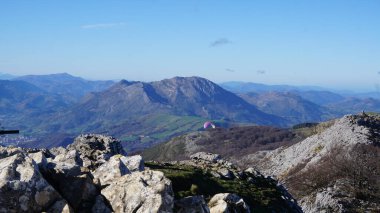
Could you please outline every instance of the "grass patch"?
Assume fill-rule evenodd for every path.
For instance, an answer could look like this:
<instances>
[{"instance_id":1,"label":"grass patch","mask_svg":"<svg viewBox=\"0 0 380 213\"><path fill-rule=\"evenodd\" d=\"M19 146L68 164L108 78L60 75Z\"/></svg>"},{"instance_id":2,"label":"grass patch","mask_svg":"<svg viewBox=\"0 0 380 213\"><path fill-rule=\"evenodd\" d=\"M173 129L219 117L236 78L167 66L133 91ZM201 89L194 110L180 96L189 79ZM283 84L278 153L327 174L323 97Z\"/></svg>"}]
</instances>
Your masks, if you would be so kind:
<instances>
[{"instance_id":1,"label":"grass patch","mask_svg":"<svg viewBox=\"0 0 380 213\"><path fill-rule=\"evenodd\" d=\"M208 203L212 196L218 193L233 193L237 194L243 198L247 204L251 207L251 211L258 212L291 212L285 201L281 198L282 192L278 190L274 181L259 177L254 178L254 184L244 180L223 180L212 176L209 172L196 167L183 165L164 165L146 161L145 166L155 170L162 171L168 179L169 178L172 182L173 190L175 195L175 199L178 199L194 195L203 195Z\"/></svg>"}]
</instances>

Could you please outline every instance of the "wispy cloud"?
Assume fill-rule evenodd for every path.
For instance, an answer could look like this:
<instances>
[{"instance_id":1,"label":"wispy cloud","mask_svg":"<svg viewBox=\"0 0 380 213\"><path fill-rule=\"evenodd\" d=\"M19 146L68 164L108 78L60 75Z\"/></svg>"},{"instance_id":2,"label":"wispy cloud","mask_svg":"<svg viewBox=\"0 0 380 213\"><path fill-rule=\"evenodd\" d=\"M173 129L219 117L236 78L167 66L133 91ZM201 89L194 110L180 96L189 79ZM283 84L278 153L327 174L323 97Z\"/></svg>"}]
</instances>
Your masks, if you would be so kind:
<instances>
[{"instance_id":1,"label":"wispy cloud","mask_svg":"<svg viewBox=\"0 0 380 213\"><path fill-rule=\"evenodd\" d=\"M226 68L225 71L230 72L234 72L236 71L232 69Z\"/></svg>"},{"instance_id":2,"label":"wispy cloud","mask_svg":"<svg viewBox=\"0 0 380 213\"><path fill-rule=\"evenodd\" d=\"M264 70L257 70L256 72L259 74L266 74L266 71Z\"/></svg>"},{"instance_id":3,"label":"wispy cloud","mask_svg":"<svg viewBox=\"0 0 380 213\"><path fill-rule=\"evenodd\" d=\"M84 29L104 29L117 27L124 26L125 24L124 22L120 22L118 23L102 23L94 24L82 25L81 28Z\"/></svg>"},{"instance_id":4,"label":"wispy cloud","mask_svg":"<svg viewBox=\"0 0 380 213\"><path fill-rule=\"evenodd\" d=\"M232 43L233 42L226 38L221 38L219 39L218 39L210 43L210 47L214 47L221 46Z\"/></svg>"}]
</instances>

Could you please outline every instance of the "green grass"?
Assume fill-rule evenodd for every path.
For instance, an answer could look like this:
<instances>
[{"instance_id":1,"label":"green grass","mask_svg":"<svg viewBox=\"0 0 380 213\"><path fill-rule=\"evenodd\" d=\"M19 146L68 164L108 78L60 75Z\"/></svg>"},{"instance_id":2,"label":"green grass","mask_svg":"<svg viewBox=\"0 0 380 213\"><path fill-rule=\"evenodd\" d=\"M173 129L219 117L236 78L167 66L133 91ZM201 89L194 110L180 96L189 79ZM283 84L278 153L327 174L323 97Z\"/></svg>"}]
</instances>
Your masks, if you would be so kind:
<instances>
[{"instance_id":1,"label":"green grass","mask_svg":"<svg viewBox=\"0 0 380 213\"><path fill-rule=\"evenodd\" d=\"M150 162L146 162L146 167L163 172L167 178L169 178L172 182L173 190L175 195L175 199L179 199L187 196L198 195L203 195L208 203L212 196L218 193L233 193L237 194L243 198L247 204L251 207L251 211L258 212L272 212L273 209L276 212L290 212L284 201L281 198L281 192L276 187L276 183L268 179L257 177L255 179L255 184L249 183L248 181L235 179L236 180L223 180L212 176L209 172L192 166L176 165L166 165L164 166L160 164Z\"/></svg>"}]
</instances>

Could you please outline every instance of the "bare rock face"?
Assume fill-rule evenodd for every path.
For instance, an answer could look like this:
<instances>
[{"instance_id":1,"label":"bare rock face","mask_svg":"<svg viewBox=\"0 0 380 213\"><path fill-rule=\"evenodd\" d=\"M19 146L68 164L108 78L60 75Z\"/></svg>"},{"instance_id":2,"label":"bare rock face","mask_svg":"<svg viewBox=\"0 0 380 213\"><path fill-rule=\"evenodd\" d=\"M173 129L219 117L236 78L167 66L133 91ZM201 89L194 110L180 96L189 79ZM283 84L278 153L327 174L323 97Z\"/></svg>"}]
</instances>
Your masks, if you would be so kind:
<instances>
[{"instance_id":1,"label":"bare rock face","mask_svg":"<svg viewBox=\"0 0 380 213\"><path fill-rule=\"evenodd\" d=\"M164 177L162 172L148 170L141 172L134 172L134 173L125 175L116 179L107 187L101 191L102 195L107 199L115 212L172 212L173 206L173 193L170 180Z\"/></svg>"},{"instance_id":2,"label":"bare rock face","mask_svg":"<svg viewBox=\"0 0 380 213\"><path fill-rule=\"evenodd\" d=\"M212 197L208 204L208 205L210 209L210 213L249 213L250 211L248 206L244 201L242 198L235 194L225 193L220 193L222 194L217 194Z\"/></svg>"},{"instance_id":3,"label":"bare rock face","mask_svg":"<svg viewBox=\"0 0 380 213\"><path fill-rule=\"evenodd\" d=\"M18 153L22 153L23 151L23 149L19 147L4 147L0 146L0 159L8 157Z\"/></svg>"},{"instance_id":4,"label":"bare rock face","mask_svg":"<svg viewBox=\"0 0 380 213\"><path fill-rule=\"evenodd\" d=\"M196 153L190 156L191 159L196 160L200 160L207 161L212 163L216 163L217 161L221 159L221 156L217 154L203 152L200 152Z\"/></svg>"},{"instance_id":5,"label":"bare rock face","mask_svg":"<svg viewBox=\"0 0 380 213\"><path fill-rule=\"evenodd\" d=\"M39 171L38 167L34 161L24 153L17 153L0 161L0 212L43 212L41 211L53 212L58 209L62 210L66 209L69 213L70 209L67 203L60 195L43 177Z\"/></svg>"},{"instance_id":6,"label":"bare rock face","mask_svg":"<svg viewBox=\"0 0 380 213\"><path fill-rule=\"evenodd\" d=\"M43 152L41 150L40 152L32 153L31 152L28 156L32 158L36 163L39 167L40 168L46 168L47 164L48 163L46 158Z\"/></svg>"},{"instance_id":7,"label":"bare rock face","mask_svg":"<svg viewBox=\"0 0 380 213\"><path fill-rule=\"evenodd\" d=\"M286 148L280 148L267 153L265 157L260 157L261 161L256 164L262 173L280 178L286 175L288 171L289 171L298 165L305 165L304 168L319 162L319 160L337 146L344 147L348 150L356 144L367 144L371 143L369 139L370 135L370 130L365 126L357 124L361 122L360 117L353 115L347 115L335 122L335 124L321 133L310 137L301 142Z\"/></svg>"},{"instance_id":8,"label":"bare rock face","mask_svg":"<svg viewBox=\"0 0 380 213\"><path fill-rule=\"evenodd\" d=\"M144 171L144 162L141 156L139 155L135 155L133 156L126 156L128 157L122 156L120 157L121 161L126 165L129 170L129 171L133 172L140 171Z\"/></svg>"},{"instance_id":9,"label":"bare rock face","mask_svg":"<svg viewBox=\"0 0 380 213\"><path fill-rule=\"evenodd\" d=\"M209 207L207 205L206 201L205 201L203 196L198 196L192 196L183 198L179 200L175 201L175 208L177 213L210 213Z\"/></svg>"},{"instance_id":10,"label":"bare rock face","mask_svg":"<svg viewBox=\"0 0 380 213\"><path fill-rule=\"evenodd\" d=\"M120 142L114 138L109 136L100 135L94 134L88 134L84 135L80 135L75 139L73 144L71 144L66 148L69 150L74 150L78 151L83 162L83 166L90 169L94 169L105 162L112 156L117 154L126 155L125 151L124 151Z\"/></svg>"},{"instance_id":11,"label":"bare rock face","mask_svg":"<svg viewBox=\"0 0 380 213\"><path fill-rule=\"evenodd\" d=\"M120 155L115 155L110 158L107 162L103 164L99 167L93 172L92 173L94 177L94 179L99 179L100 183L102 186L108 184L109 184L115 179L124 175L129 174L132 172L140 171L144 171L144 164L141 156L139 155L128 157L127 157Z\"/></svg>"}]
</instances>

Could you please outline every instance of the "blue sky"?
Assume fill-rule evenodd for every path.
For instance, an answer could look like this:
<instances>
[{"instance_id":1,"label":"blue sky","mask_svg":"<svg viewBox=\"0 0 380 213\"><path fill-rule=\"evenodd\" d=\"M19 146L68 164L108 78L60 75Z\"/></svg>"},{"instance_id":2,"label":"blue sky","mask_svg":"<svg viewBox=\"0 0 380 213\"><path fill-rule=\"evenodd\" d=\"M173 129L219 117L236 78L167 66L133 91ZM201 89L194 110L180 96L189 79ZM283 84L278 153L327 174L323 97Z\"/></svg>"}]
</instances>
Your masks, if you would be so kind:
<instances>
[{"instance_id":1,"label":"blue sky","mask_svg":"<svg viewBox=\"0 0 380 213\"><path fill-rule=\"evenodd\" d=\"M0 71L16 75L59 73L64 72L90 79L121 79L150 81L177 76L201 76L217 82L232 80L274 84L314 85L334 88L375 90L380 83L380 0L283 0L241 1L176 0L92 1L76 0L55 1L39 0L0 0Z\"/></svg>"}]
</instances>

